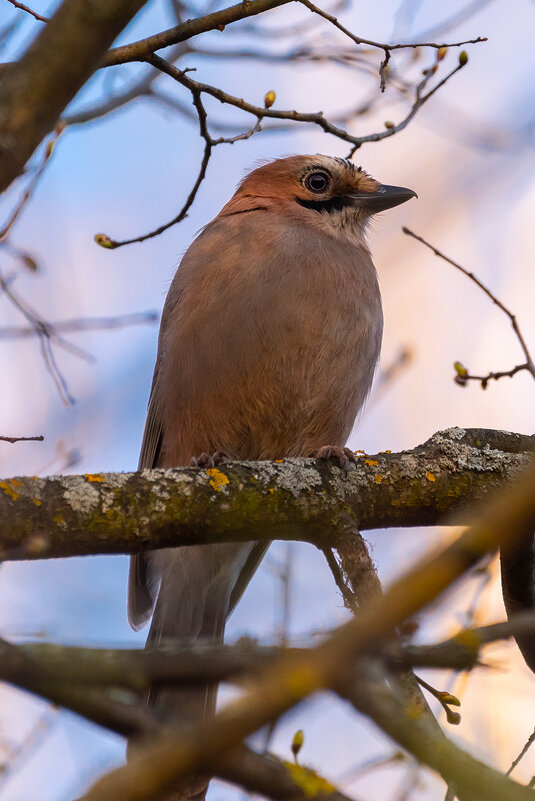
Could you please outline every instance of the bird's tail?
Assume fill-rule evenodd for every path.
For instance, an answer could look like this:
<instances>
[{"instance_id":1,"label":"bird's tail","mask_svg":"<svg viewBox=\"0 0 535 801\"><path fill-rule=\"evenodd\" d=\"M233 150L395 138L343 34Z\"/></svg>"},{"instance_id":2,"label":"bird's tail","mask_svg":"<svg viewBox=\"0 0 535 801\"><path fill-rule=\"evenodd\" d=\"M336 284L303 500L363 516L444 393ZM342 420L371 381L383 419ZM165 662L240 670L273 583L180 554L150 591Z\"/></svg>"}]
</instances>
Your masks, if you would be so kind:
<instances>
[{"instance_id":1,"label":"bird's tail","mask_svg":"<svg viewBox=\"0 0 535 801\"><path fill-rule=\"evenodd\" d=\"M168 642L173 644L201 642L222 643L227 618L238 599L236 588L244 589L260 558L254 543L190 546L177 549L165 549L149 554L148 575L153 586L151 590L157 597L146 648L158 648ZM148 704L158 709L169 723L177 725L193 723L214 714L217 694L217 683L178 688L169 686L154 685L148 693ZM176 788L172 793L165 797L165 801L203 801L210 780L205 776L194 776ZM129 744L129 756L135 751L135 742Z\"/></svg>"}]
</instances>

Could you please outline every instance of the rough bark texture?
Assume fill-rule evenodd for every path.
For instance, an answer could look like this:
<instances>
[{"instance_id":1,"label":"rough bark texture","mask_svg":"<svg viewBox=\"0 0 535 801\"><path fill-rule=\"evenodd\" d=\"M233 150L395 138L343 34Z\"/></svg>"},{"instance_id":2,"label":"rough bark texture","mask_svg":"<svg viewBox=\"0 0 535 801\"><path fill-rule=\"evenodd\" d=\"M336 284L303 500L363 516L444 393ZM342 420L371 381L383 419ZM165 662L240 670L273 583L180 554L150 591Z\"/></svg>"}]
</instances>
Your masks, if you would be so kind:
<instances>
[{"instance_id":1,"label":"rough bark texture","mask_svg":"<svg viewBox=\"0 0 535 801\"><path fill-rule=\"evenodd\" d=\"M332 465L311 460L289 459L273 462L242 462L211 469L181 469L142 471L138 473L13 478L0 481L0 558L13 560L46 558L103 553L128 553L157 548L190 544L269 539L293 539L311 542L320 547L334 545L333 532L349 515L360 530L386 527L428 525L447 522L447 516L455 513L455 523L467 522L471 505L499 486L513 479L528 463L535 448L535 437L504 432L456 428L440 432L412 451L361 456L347 474Z\"/></svg>"},{"instance_id":2,"label":"rough bark texture","mask_svg":"<svg viewBox=\"0 0 535 801\"><path fill-rule=\"evenodd\" d=\"M54 127L64 109L98 66L112 42L144 4L147 0L64 0L55 15L44 27L18 62L3 75L0 87L0 192L7 188L13 179L20 173L28 159L47 133Z\"/></svg>"}]
</instances>

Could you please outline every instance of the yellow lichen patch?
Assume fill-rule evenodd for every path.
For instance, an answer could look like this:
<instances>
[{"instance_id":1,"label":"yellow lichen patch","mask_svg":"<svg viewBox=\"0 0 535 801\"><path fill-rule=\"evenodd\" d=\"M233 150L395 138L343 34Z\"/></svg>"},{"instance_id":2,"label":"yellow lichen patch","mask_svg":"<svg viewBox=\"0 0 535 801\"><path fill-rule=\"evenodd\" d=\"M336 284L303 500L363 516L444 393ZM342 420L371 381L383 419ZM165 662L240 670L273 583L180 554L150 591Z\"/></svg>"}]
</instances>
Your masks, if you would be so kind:
<instances>
[{"instance_id":1,"label":"yellow lichen patch","mask_svg":"<svg viewBox=\"0 0 535 801\"><path fill-rule=\"evenodd\" d=\"M284 460L282 459L273 460L275 461L275 463L281 464L279 463L283 463Z\"/></svg>"},{"instance_id":2,"label":"yellow lichen patch","mask_svg":"<svg viewBox=\"0 0 535 801\"><path fill-rule=\"evenodd\" d=\"M102 483L104 480L102 476L98 474L85 474L85 477L88 482L95 483Z\"/></svg>"},{"instance_id":3,"label":"yellow lichen patch","mask_svg":"<svg viewBox=\"0 0 535 801\"><path fill-rule=\"evenodd\" d=\"M374 476L374 479L376 484L378 484L382 483L383 478L382 475L378 474Z\"/></svg>"},{"instance_id":4,"label":"yellow lichen patch","mask_svg":"<svg viewBox=\"0 0 535 801\"><path fill-rule=\"evenodd\" d=\"M270 494L273 494L275 491L275 489L273 488L269 488L268 490Z\"/></svg>"},{"instance_id":5,"label":"yellow lichen patch","mask_svg":"<svg viewBox=\"0 0 535 801\"><path fill-rule=\"evenodd\" d=\"M36 498L31 498L32 502L37 506L38 506L42 505L42 501L40 499Z\"/></svg>"},{"instance_id":6,"label":"yellow lichen patch","mask_svg":"<svg viewBox=\"0 0 535 801\"><path fill-rule=\"evenodd\" d=\"M416 703L412 703L407 706L407 713L408 717L414 720L419 719L422 715L422 709Z\"/></svg>"},{"instance_id":7,"label":"yellow lichen patch","mask_svg":"<svg viewBox=\"0 0 535 801\"><path fill-rule=\"evenodd\" d=\"M15 501L20 497L20 493L16 491L16 487L20 487L21 482L16 479L12 479L10 480L0 481L0 487L4 492L7 495L14 501Z\"/></svg>"},{"instance_id":8,"label":"yellow lichen patch","mask_svg":"<svg viewBox=\"0 0 535 801\"><path fill-rule=\"evenodd\" d=\"M62 514L61 513L57 513L53 518L53 522L57 525L63 525L65 524L65 520Z\"/></svg>"},{"instance_id":9,"label":"yellow lichen patch","mask_svg":"<svg viewBox=\"0 0 535 801\"><path fill-rule=\"evenodd\" d=\"M307 665L303 665L298 668L292 668L284 679L285 684L292 694L299 698L303 698L318 688L318 677L316 671L311 667Z\"/></svg>"},{"instance_id":10,"label":"yellow lichen patch","mask_svg":"<svg viewBox=\"0 0 535 801\"><path fill-rule=\"evenodd\" d=\"M393 452L389 449L386 450L381 452L378 452L382 455L389 454Z\"/></svg>"},{"instance_id":11,"label":"yellow lichen patch","mask_svg":"<svg viewBox=\"0 0 535 801\"><path fill-rule=\"evenodd\" d=\"M370 466L376 466L378 465L378 461L377 460L369 459L365 459L365 463Z\"/></svg>"},{"instance_id":12,"label":"yellow lichen patch","mask_svg":"<svg viewBox=\"0 0 535 801\"><path fill-rule=\"evenodd\" d=\"M228 477L222 472L216 468L209 468L205 470L207 474L210 478L210 484L216 492L220 491L222 487L229 483Z\"/></svg>"},{"instance_id":13,"label":"yellow lichen patch","mask_svg":"<svg viewBox=\"0 0 535 801\"><path fill-rule=\"evenodd\" d=\"M337 788L310 768L305 767L285 761L284 764L295 782L307 797L312 798L325 794L329 794L336 792Z\"/></svg>"},{"instance_id":14,"label":"yellow lichen patch","mask_svg":"<svg viewBox=\"0 0 535 801\"><path fill-rule=\"evenodd\" d=\"M468 630L464 630L457 634L455 638L460 644L474 650L477 654L481 645L481 637L476 632Z\"/></svg>"},{"instance_id":15,"label":"yellow lichen patch","mask_svg":"<svg viewBox=\"0 0 535 801\"><path fill-rule=\"evenodd\" d=\"M433 482L437 481L436 480L436 478L434 474L428 471L426 473L426 477L428 481Z\"/></svg>"}]
</instances>

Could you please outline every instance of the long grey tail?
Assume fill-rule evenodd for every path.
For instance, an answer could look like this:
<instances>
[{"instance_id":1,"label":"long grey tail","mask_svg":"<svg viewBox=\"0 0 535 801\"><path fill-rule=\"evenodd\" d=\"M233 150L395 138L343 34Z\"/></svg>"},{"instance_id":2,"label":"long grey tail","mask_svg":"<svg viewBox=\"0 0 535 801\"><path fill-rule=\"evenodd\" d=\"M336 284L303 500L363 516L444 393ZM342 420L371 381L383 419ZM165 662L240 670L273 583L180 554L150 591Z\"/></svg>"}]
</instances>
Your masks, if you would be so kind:
<instances>
[{"instance_id":1,"label":"long grey tail","mask_svg":"<svg viewBox=\"0 0 535 801\"><path fill-rule=\"evenodd\" d=\"M150 553L146 568L150 594L157 596L146 648L159 647L166 643L222 642L226 621L265 551L265 544L242 543L207 546L192 546L175 549L166 549ZM214 715L217 693L217 684L201 684L190 687L153 686L148 693L148 704L161 710L170 723L191 723ZM165 797L165 801L203 801L208 786L209 776L195 776ZM134 743L129 746L129 752L136 749Z\"/></svg>"}]
</instances>

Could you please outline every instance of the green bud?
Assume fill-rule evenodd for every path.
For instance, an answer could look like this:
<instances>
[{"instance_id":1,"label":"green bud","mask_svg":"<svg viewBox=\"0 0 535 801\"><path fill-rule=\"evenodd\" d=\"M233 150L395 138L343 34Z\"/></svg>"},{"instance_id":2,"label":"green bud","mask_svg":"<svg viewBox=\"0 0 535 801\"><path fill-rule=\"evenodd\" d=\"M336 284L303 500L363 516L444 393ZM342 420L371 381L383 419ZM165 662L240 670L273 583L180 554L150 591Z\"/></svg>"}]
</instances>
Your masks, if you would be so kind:
<instances>
[{"instance_id":1,"label":"green bud","mask_svg":"<svg viewBox=\"0 0 535 801\"><path fill-rule=\"evenodd\" d=\"M265 94L264 99L264 105L266 109L270 108L274 103L276 99L276 95L275 91L271 90Z\"/></svg>"},{"instance_id":2,"label":"green bud","mask_svg":"<svg viewBox=\"0 0 535 801\"><path fill-rule=\"evenodd\" d=\"M292 740L291 749L295 759L297 762L297 757L304 743L304 733L301 729L296 731Z\"/></svg>"},{"instance_id":3,"label":"green bud","mask_svg":"<svg viewBox=\"0 0 535 801\"><path fill-rule=\"evenodd\" d=\"M444 691L439 693L440 701L444 704L455 706L460 706L461 704L459 699L455 696L448 692Z\"/></svg>"},{"instance_id":4,"label":"green bud","mask_svg":"<svg viewBox=\"0 0 535 801\"><path fill-rule=\"evenodd\" d=\"M99 245L104 248L109 249L114 249L115 245L108 235L101 233L99 233L94 236L94 241Z\"/></svg>"},{"instance_id":5,"label":"green bud","mask_svg":"<svg viewBox=\"0 0 535 801\"><path fill-rule=\"evenodd\" d=\"M461 716L459 712L454 712L448 708L446 708L446 712L447 722L452 725L459 725L461 720Z\"/></svg>"},{"instance_id":6,"label":"green bud","mask_svg":"<svg viewBox=\"0 0 535 801\"><path fill-rule=\"evenodd\" d=\"M460 66L463 67L467 64L468 60L468 56L467 52L463 50L459 53L459 57L458 61Z\"/></svg>"}]
</instances>

